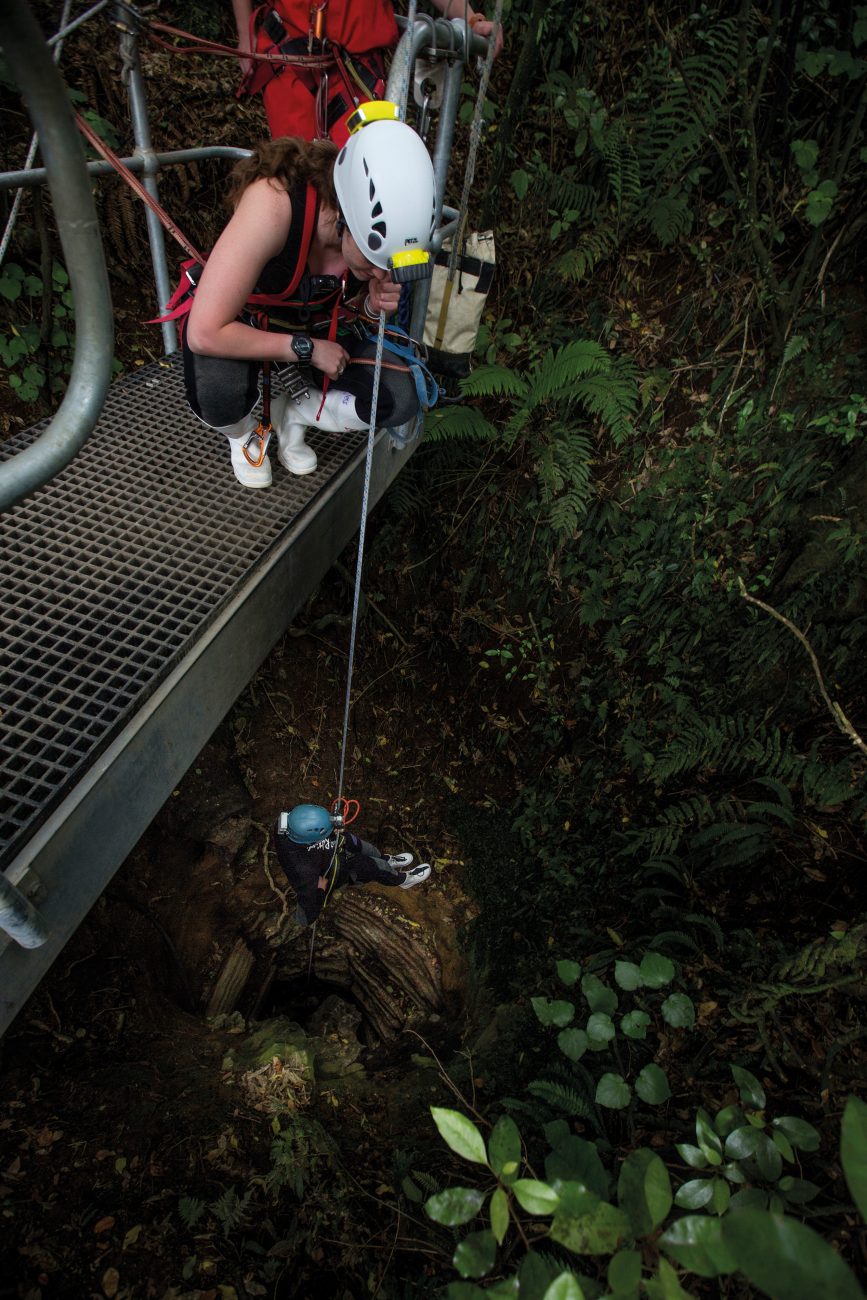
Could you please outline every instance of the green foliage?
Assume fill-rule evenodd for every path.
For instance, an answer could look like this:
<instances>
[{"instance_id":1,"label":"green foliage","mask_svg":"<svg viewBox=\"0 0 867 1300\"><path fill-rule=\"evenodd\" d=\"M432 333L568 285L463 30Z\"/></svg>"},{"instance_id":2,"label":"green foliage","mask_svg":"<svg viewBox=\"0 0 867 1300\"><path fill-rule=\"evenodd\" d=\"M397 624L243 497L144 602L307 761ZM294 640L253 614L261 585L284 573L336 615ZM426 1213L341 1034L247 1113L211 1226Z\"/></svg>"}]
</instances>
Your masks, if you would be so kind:
<instances>
[{"instance_id":1,"label":"green foliage","mask_svg":"<svg viewBox=\"0 0 867 1300\"><path fill-rule=\"evenodd\" d=\"M8 371L7 381L17 397L28 404L38 401L46 390L55 395L63 393L71 368L74 349L73 302L66 269L56 261L52 266L52 284L44 286L40 278L27 272L16 262L6 262L0 271L0 297L7 306L0 322L0 360ZM11 304L17 304L14 313L10 310Z\"/></svg>"},{"instance_id":2,"label":"green foliage","mask_svg":"<svg viewBox=\"0 0 867 1300\"><path fill-rule=\"evenodd\" d=\"M700 1109L696 1121L697 1146L680 1146L680 1154L695 1167L712 1164L723 1177L692 1181L673 1196L669 1172L659 1154L643 1146L629 1151L618 1167L615 1203L608 1199L611 1185L591 1144L552 1126L547 1132L552 1146L545 1163L545 1178L521 1177L522 1145L517 1128L508 1120L508 1162L493 1157L495 1143L503 1149L503 1119L494 1127L487 1153L480 1128L460 1112L431 1108L435 1122L451 1149L475 1166L487 1165L482 1187L455 1186L426 1202L428 1217L447 1228L464 1227L486 1213L492 1228L470 1231L453 1250L452 1265L464 1278L483 1279L494 1271L501 1251L504 1263L515 1269L515 1249L510 1240L517 1231L525 1254L512 1277L472 1293L540 1297L584 1294L584 1285L596 1295L596 1283L565 1270L554 1279L535 1257L545 1235L569 1253L592 1260L608 1257L604 1272L613 1295L661 1297L670 1300L686 1295L678 1269L709 1279L739 1272L772 1300L803 1300L807 1296L828 1295L853 1300L863 1295L849 1266L814 1231L790 1216L745 1203L741 1208L717 1191L730 1181L743 1182L724 1161L727 1149L745 1132L763 1138L761 1114L747 1110L747 1124L738 1127L737 1107L728 1107L713 1119ZM843 1166L856 1170L865 1153L865 1105L850 1097L844 1121ZM762 1085L748 1070L732 1067L744 1106L765 1100ZM777 1135L785 1123L804 1140L803 1150L811 1148L816 1131L792 1118L778 1122ZM669 1219L674 1206L712 1211ZM453 1283L446 1294L458 1297L470 1294ZM664 1255L641 1245L657 1242ZM793 1197L789 1208L797 1210L798 1199Z\"/></svg>"}]
</instances>

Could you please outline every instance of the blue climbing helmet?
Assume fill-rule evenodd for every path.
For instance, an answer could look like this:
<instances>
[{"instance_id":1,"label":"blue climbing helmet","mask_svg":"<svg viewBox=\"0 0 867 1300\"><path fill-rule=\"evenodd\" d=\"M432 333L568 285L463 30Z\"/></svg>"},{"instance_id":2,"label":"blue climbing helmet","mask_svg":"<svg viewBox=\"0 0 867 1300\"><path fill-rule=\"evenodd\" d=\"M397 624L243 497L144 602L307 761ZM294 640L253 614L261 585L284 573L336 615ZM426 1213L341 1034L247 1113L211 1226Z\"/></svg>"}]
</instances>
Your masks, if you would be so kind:
<instances>
[{"instance_id":1,"label":"blue climbing helmet","mask_svg":"<svg viewBox=\"0 0 867 1300\"><path fill-rule=\"evenodd\" d=\"M333 831L334 825L330 814L323 806L309 804L300 804L286 815L286 833L293 842L303 845L311 845L322 839L329 837Z\"/></svg>"}]
</instances>

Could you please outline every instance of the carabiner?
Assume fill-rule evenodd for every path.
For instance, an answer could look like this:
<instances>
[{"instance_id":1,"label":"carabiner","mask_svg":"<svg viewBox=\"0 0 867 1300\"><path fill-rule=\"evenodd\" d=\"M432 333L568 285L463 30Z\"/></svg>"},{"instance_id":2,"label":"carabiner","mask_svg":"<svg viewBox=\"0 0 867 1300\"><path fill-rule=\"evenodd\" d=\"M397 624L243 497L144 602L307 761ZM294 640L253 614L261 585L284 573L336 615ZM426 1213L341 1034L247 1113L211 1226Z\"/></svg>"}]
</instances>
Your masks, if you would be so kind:
<instances>
[{"instance_id":1,"label":"carabiner","mask_svg":"<svg viewBox=\"0 0 867 1300\"><path fill-rule=\"evenodd\" d=\"M244 443L242 450L245 458L251 466L257 468L261 466L264 462L273 426L269 424L266 430L260 422L256 430L251 433ZM248 450L255 438L258 444L258 458L254 459Z\"/></svg>"}]
</instances>

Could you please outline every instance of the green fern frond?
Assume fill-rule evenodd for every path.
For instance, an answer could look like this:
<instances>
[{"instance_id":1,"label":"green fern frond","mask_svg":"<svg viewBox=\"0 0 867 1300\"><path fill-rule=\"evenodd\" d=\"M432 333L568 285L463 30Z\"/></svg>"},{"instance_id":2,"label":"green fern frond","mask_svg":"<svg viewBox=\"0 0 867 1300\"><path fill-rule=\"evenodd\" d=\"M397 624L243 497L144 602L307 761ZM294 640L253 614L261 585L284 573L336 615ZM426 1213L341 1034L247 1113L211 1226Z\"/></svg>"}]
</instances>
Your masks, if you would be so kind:
<instances>
[{"instance_id":1,"label":"green fern frond","mask_svg":"<svg viewBox=\"0 0 867 1300\"><path fill-rule=\"evenodd\" d=\"M693 914L691 913L684 916L684 920L694 925L699 925L705 928L710 932L714 939L719 952L723 951L725 944L724 934L719 924L713 918L705 916L701 914Z\"/></svg>"},{"instance_id":2,"label":"green fern frond","mask_svg":"<svg viewBox=\"0 0 867 1300\"><path fill-rule=\"evenodd\" d=\"M612 365L610 372L605 375L588 376L575 385L574 395L584 406L600 419L609 432L616 447L622 446L633 433L632 418L638 406L639 398L638 388L633 367L625 358L618 358Z\"/></svg>"},{"instance_id":3,"label":"green fern frond","mask_svg":"<svg viewBox=\"0 0 867 1300\"><path fill-rule=\"evenodd\" d=\"M523 1099L511 1097L505 1097L500 1100L504 1110L511 1115L517 1115L533 1123L541 1130L551 1120L551 1114L548 1107Z\"/></svg>"},{"instance_id":4,"label":"green fern frond","mask_svg":"<svg viewBox=\"0 0 867 1300\"><path fill-rule=\"evenodd\" d=\"M563 1084L551 1082L544 1080L537 1080L528 1084L527 1088L528 1092L546 1102L553 1108L561 1111L568 1115L586 1119L590 1119L593 1113L591 1108L582 1096L577 1093L574 1089Z\"/></svg>"},{"instance_id":5,"label":"green fern frond","mask_svg":"<svg viewBox=\"0 0 867 1300\"><path fill-rule=\"evenodd\" d=\"M490 441L496 438L497 430L475 407L449 406L443 410L430 413L425 420L425 438L432 443L440 443L455 439L478 441Z\"/></svg>"},{"instance_id":6,"label":"green fern frond","mask_svg":"<svg viewBox=\"0 0 867 1300\"><path fill-rule=\"evenodd\" d=\"M535 365L528 376L527 395L527 408L532 409L544 401L564 398L573 395L578 382L591 376L609 372L612 364L609 353L598 342L583 339L574 341L554 351L550 349L540 363Z\"/></svg>"},{"instance_id":7,"label":"green fern frond","mask_svg":"<svg viewBox=\"0 0 867 1300\"><path fill-rule=\"evenodd\" d=\"M523 397L527 391L527 382L515 370L500 364L487 364L476 367L472 374L462 379L459 385L461 396L474 397L500 395Z\"/></svg>"},{"instance_id":8,"label":"green fern frond","mask_svg":"<svg viewBox=\"0 0 867 1300\"><path fill-rule=\"evenodd\" d=\"M649 940L648 947L652 949L663 949L673 943L687 948L698 956L702 950L692 937L681 931L670 930L658 933Z\"/></svg>"},{"instance_id":9,"label":"green fern frond","mask_svg":"<svg viewBox=\"0 0 867 1300\"><path fill-rule=\"evenodd\" d=\"M595 218L598 199L596 188L589 184L579 182L572 177L557 173L549 172L544 190L546 204L554 210L568 215L571 220L591 220Z\"/></svg>"},{"instance_id":10,"label":"green fern frond","mask_svg":"<svg viewBox=\"0 0 867 1300\"><path fill-rule=\"evenodd\" d=\"M654 235L664 247L673 244L681 236L688 233L692 224L693 216L686 195L681 192L655 198L649 204L644 219Z\"/></svg>"},{"instance_id":11,"label":"green fern frond","mask_svg":"<svg viewBox=\"0 0 867 1300\"><path fill-rule=\"evenodd\" d=\"M616 227L612 222L594 227L593 231L582 233L575 247L565 252L553 262L552 271L570 281L581 281L600 263L613 253L619 244L620 236Z\"/></svg>"}]
</instances>

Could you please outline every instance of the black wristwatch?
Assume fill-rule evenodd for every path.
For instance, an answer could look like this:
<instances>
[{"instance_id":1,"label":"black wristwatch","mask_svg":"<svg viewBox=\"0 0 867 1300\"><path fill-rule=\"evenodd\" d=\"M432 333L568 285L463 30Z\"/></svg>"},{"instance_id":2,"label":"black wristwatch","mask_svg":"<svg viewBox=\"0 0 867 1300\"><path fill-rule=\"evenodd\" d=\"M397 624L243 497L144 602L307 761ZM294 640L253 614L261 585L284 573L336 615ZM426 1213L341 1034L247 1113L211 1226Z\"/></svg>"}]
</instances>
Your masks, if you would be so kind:
<instances>
[{"instance_id":1,"label":"black wristwatch","mask_svg":"<svg viewBox=\"0 0 867 1300\"><path fill-rule=\"evenodd\" d=\"M292 348L301 363L307 364L312 360L313 352L313 343L309 336L299 333L293 335L291 344Z\"/></svg>"}]
</instances>

